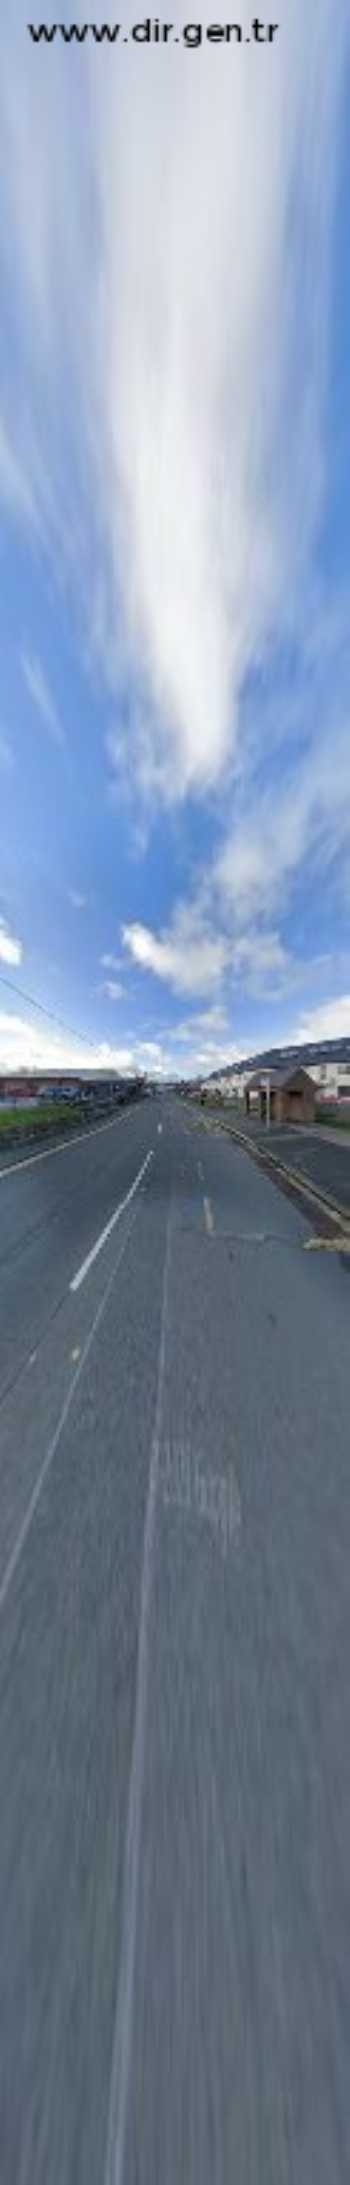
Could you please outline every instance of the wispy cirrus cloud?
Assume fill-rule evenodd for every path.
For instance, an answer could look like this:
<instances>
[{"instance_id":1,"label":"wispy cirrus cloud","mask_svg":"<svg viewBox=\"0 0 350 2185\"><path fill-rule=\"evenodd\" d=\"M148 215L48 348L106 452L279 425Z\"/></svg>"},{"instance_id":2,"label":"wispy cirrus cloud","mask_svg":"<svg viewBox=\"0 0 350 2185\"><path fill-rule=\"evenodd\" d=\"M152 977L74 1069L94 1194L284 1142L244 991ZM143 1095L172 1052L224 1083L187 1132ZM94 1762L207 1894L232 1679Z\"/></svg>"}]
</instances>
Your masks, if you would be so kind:
<instances>
[{"instance_id":1,"label":"wispy cirrus cloud","mask_svg":"<svg viewBox=\"0 0 350 2185\"><path fill-rule=\"evenodd\" d=\"M107 952L101 955L100 960L101 969L102 968L109 971L119 971L123 965L123 961L122 956Z\"/></svg>"},{"instance_id":2,"label":"wispy cirrus cloud","mask_svg":"<svg viewBox=\"0 0 350 2185\"><path fill-rule=\"evenodd\" d=\"M58 744L64 744L64 732L50 688L47 676L44 670L40 659L29 652L23 651L21 658L21 664L23 676L32 701L54 741Z\"/></svg>"},{"instance_id":3,"label":"wispy cirrus cloud","mask_svg":"<svg viewBox=\"0 0 350 2185\"><path fill-rule=\"evenodd\" d=\"M306 865L322 869L325 878L333 865L340 881L344 859L348 867L350 844L350 739L347 719L340 725L333 719L332 734L325 733L324 724L303 757L287 761L284 779L251 791L247 813L241 811L213 864L211 882L215 895L237 925L255 922L258 916L267 917L278 902L286 910L296 881Z\"/></svg>"},{"instance_id":4,"label":"wispy cirrus cloud","mask_svg":"<svg viewBox=\"0 0 350 2185\"><path fill-rule=\"evenodd\" d=\"M88 897L83 893L74 887L73 887L68 890L68 899L71 906L75 911L79 912L85 910L88 905Z\"/></svg>"},{"instance_id":5,"label":"wispy cirrus cloud","mask_svg":"<svg viewBox=\"0 0 350 2185\"><path fill-rule=\"evenodd\" d=\"M323 0L305 17L304 0L285 0L279 38L272 51L205 48L190 57L179 46L162 54L150 47L145 68L131 40L123 52L122 121L119 76L107 52L84 49L83 76L65 50L30 48L22 0L2 38L3 246L7 323L20 329L21 370L3 375L3 487L17 514L31 509L58 567L72 574L76 594L83 596L91 644L98 646L110 684L134 680L135 701L128 723L128 758L145 791L169 800L216 785L235 750L244 680L281 632L294 630L305 611L305 589L325 484L324 403L329 254L341 82L346 34L345 13Z\"/></svg>"},{"instance_id":6,"label":"wispy cirrus cloud","mask_svg":"<svg viewBox=\"0 0 350 2185\"><path fill-rule=\"evenodd\" d=\"M188 838L197 801L199 851L187 861L191 880L166 897L129 890L121 957L105 950L100 969L112 1002L126 956L175 995L198 1004L193 1036L182 1033L187 1060L231 1052L231 1013L247 995L274 998L296 989L298 972L285 931L301 881L323 908L327 888L349 900L349 651L346 604L326 605L314 571L320 525L327 499L330 425L325 399L330 311L329 274L346 27L345 11L324 0L306 14L304 0L286 0L274 52L148 50L144 66L131 42L121 57L85 46L83 55L30 47L23 0L3 24L0 106L4 169L0 242L4 298L0 416L0 494L17 527L33 534L67 600L86 660L99 658L98 689L108 694L108 715L101 706L101 764L110 768L109 813L141 853L148 847L148 808L187 801ZM59 744L64 734L46 666L29 646L22 661L28 694L50 736ZM211 846L201 863L202 814L208 798ZM282 658L287 665L266 702L271 664ZM88 901L77 886L68 893L72 910L84 911ZM154 1064L161 1069L174 1050L168 1035ZM118 933L111 900L101 931Z\"/></svg>"},{"instance_id":7,"label":"wispy cirrus cloud","mask_svg":"<svg viewBox=\"0 0 350 2185\"><path fill-rule=\"evenodd\" d=\"M3 503L14 516L35 531L37 527L35 499L35 484L32 489L17 456L15 439L8 433L4 420L0 414L0 496Z\"/></svg>"},{"instance_id":8,"label":"wispy cirrus cloud","mask_svg":"<svg viewBox=\"0 0 350 2185\"><path fill-rule=\"evenodd\" d=\"M23 944L10 930L6 921L0 916L0 961L10 967L18 966L21 963L23 955Z\"/></svg>"},{"instance_id":9,"label":"wispy cirrus cloud","mask_svg":"<svg viewBox=\"0 0 350 2185\"><path fill-rule=\"evenodd\" d=\"M114 1002L119 1001L122 997L124 993L124 988L121 982L111 979L109 979L102 982L100 990L108 999Z\"/></svg>"},{"instance_id":10,"label":"wispy cirrus cloud","mask_svg":"<svg viewBox=\"0 0 350 2185\"><path fill-rule=\"evenodd\" d=\"M215 1003L205 1010L192 1012L188 1018L181 1021L172 1027L172 1037L176 1045L202 1039L205 1034L215 1041L219 1033L229 1033L229 1022L226 1009L220 1004Z\"/></svg>"}]
</instances>

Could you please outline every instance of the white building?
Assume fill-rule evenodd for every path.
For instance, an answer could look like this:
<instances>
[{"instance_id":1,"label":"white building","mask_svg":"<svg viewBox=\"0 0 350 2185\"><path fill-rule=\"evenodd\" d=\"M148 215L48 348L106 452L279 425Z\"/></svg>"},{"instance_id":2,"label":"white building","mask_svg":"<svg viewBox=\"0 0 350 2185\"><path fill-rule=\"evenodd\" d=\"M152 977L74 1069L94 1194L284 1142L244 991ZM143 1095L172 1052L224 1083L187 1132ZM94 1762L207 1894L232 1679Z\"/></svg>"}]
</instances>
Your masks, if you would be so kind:
<instances>
[{"instance_id":1,"label":"white building","mask_svg":"<svg viewBox=\"0 0 350 2185\"><path fill-rule=\"evenodd\" d=\"M321 1098L332 1100L338 1099L339 1095L350 1099L350 1064L332 1060L321 1060L316 1063L308 1063L308 1071L317 1086Z\"/></svg>"},{"instance_id":2,"label":"white building","mask_svg":"<svg viewBox=\"0 0 350 2185\"><path fill-rule=\"evenodd\" d=\"M307 1060L306 1066L308 1074L314 1081L319 1099L331 1102L341 1098L350 1099L350 1061L344 1062L320 1056L317 1060ZM215 1077L203 1080L200 1090L214 1097L218 1095L226 1100L243 1101L245 1089L256 1072L257 1063L253 1061L241 1070L234 1065L223 1073L219 1071ZM296 1066L297 1054L295 1049L280 1051L284 1061L290 1054Z\"/></svg>"},{"instance_id":3,"label":"white building","mask_svg":"<svg viewBox=\"0 0 350 2185\"><path fill-rule=\"evenodd\" d=\"M209 1092L211 1096L219 1095L227 1100L243 1099L244 1091L246 1085L253 1073L254 1064L241 1072L236 1067L219 1074L214 1078L203 1080L200 1088L202 1092Z\"/></svg>"}]
</instances>

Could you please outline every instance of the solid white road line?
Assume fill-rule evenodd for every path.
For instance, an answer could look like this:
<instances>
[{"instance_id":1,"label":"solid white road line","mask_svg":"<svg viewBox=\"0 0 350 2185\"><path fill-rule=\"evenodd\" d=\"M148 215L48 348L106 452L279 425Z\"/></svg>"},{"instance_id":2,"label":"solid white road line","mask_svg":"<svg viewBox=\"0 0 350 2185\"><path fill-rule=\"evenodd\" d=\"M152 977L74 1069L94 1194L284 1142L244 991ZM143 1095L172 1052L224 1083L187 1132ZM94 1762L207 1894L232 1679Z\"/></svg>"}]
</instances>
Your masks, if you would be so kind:
<instances>
[{"instance_id":1,"label":"solid white road line","mask_svg":"<svg viewBox=\"0 0 350 2185\"><path fill-rule=\"evenodd\" d=\"M12 1551L9 1558L0 1586L0 1613L3 1608L32 1523L45 1481L57 1451L63 1429L66 1423L76 1391L96 1333L101 1321L115 1277L125 1253L138 1211L136 1206L126 1234L122 1240L119 1253L111 1271L100 1302L93 1320L75 1372L72 1377L61 1411L56 1428L41 1467Z\"/></svg>"},{"instance_id":2,"label":"solid white road line","mask_svg":"<svg viewBox=\"0 0 350 2185\"><path fill-rule=\"evenodd\" d=\"M0 1169L0 1179L23 1170L30 1166L54 1156L60 1152L67 1152L77 1145L105 1131L116 1127L125 1121L125 1115L117 1116L105 1123L84 1131L65 1141L61 1141L53 1147L45 1148L38 1153L27 1157L22 1161L16 1161ZM136 1109L126 1111L135 1113Z\"/></svg>"},{"instance_id":3,"label":"solid white road line","mask_svg":"<svg viewBox=\"0 0 350 2185\"><path fill-rule=\"evenodd\" d=\"M154 1156L153 1148L147 1155L130 1189L124 1198L118 1205L106 1226L96 1241L75 1275L69 1285L71 1291L76 1292L80 1287L90 1269L106 1242L125 1209L133 1198L138 1188L150 1162Z\"/></svg>"}]
</instances>

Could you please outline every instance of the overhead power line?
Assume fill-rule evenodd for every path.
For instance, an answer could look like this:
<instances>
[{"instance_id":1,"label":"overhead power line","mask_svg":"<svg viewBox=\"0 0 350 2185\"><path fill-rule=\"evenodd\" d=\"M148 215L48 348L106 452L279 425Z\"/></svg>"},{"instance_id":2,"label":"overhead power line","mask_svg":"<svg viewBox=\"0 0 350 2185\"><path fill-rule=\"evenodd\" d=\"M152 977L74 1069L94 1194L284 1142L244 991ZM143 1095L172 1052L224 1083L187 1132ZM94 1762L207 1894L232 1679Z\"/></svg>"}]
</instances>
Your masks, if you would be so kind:
<instances>
[{"instance_id":1,"label":"overhead power line","mask_svg":"<svg viewBox=\"0 0 350 2185\"><path fill-rule=\"evenodd\" d=\"M16 983L0 972L1 983L23 1001L23 1000L47 1019L55 1024L62 1030L81 1043L89 1046L97 1044L96 1035L84 1033L69 1025L54 1012L48 1009L38 1000Z\"/></svg>"}]
</instances>

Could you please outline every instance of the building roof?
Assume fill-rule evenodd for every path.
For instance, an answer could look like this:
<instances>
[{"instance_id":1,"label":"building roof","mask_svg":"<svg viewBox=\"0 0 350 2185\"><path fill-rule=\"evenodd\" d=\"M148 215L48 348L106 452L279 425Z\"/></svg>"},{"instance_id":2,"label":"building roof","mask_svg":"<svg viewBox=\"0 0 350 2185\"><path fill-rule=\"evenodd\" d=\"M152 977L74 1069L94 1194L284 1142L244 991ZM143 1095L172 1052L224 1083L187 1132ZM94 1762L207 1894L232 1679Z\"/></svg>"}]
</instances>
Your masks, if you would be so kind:
<instances>
[{"instance_id":1,"label":"building roof","mask_svg":"<svg viewBox=\"0 0 350 2185\"><path fill-rule=\"evenodd\" d=\"M293 1067L275 1068L267 1068L256 1072L249 1081L248 1091L261 1089L265 1088L267 1078L272 1089L288 1089L301 1082L314 1091L313 1080L307 1070L297 1065Z\"/></svg>"}]
</instances>

